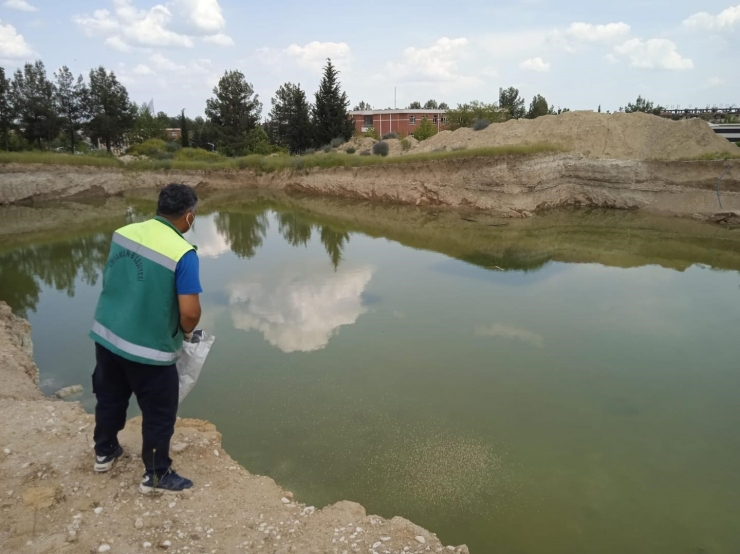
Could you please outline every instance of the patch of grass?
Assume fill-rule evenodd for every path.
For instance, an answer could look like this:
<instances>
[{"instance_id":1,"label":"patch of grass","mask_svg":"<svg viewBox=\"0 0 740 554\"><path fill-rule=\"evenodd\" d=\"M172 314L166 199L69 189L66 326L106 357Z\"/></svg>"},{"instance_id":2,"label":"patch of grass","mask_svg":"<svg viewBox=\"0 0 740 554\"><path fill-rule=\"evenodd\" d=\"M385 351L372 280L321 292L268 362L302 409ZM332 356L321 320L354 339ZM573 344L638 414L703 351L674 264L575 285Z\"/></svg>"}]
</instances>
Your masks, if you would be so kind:
<instances>
[{"instance_id":1,"label":"patch of grass","mask_svg":"<svg viewBox=\"0 0 740 554\"><path fill-rule=\"evenodd\" d=\"M349 154L355 154L356 150L356 148L352 147L348 148L347 147L346 153Z\"/></svg>"},{"instance_id":2,"label":"patch of grass","mask_svg":"<svg viewBox=\"0 0 740 554\"><path fill-rule=\"evenodd\" d=\"M411 149L411 143L407 138L403 138L400 142L403 151L407 151Z\"/></svg>"},{"instance_id":3,"label":"patch of grass","mask_svg":"<svg viewBox=\"0 0 740 554\"><path fill-rule=\"evenodd\" d=\"M39 164L58 165L81 166L118 167L123 164L115 157L108 155L93 154L87 155L75 155L63 153L41 152L0 152L0 164L18 163L19 164Z\"/></svg>"},{"instance_id":4,"label":"patch of grass","mask_svg":"<svg viewBox=\"0 0 740 554\"><path fill-rule=\"evenodd\" d=\"M124 165L114 157L79 156L51 153L0 153L0 163L41 163L45 164L120 167L129 171L171 170L192 171L213 171L247 169L268 173L274 171L319 168L348 167L359 167L371 165L390 165L425 162L459 158L478 157L525 156L545 153L564 152L563 148L548 144L538 144L527 146L511 146L419 153L393 157L373 156L369 150L362 151L359 156L349 156L339 152L317 155L309 155L297 157L252 155L240 158L223 158L219 161L181 160L140 160Z\"/></svg>"}]
</instances>

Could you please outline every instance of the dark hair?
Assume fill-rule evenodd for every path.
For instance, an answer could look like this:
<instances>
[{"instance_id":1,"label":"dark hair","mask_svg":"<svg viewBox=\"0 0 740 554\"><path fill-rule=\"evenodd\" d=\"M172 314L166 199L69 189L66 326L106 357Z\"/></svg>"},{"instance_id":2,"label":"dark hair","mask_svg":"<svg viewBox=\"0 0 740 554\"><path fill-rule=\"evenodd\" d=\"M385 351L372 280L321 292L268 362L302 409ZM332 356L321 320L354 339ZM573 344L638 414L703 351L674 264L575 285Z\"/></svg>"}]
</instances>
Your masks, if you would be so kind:
<instances>
[{"instance_id":1,"label":"dark hair","mask_svg":"<svg viewBox=\"0 0 740 554\"><path fill-rule=\"evenodd\" d=\"M160 192L158 201L157 214L165 217L174 218L179 218L197 206L198 198L193 188L184 184L172 183L164 187Z\"/></svg>"}]
</instances>

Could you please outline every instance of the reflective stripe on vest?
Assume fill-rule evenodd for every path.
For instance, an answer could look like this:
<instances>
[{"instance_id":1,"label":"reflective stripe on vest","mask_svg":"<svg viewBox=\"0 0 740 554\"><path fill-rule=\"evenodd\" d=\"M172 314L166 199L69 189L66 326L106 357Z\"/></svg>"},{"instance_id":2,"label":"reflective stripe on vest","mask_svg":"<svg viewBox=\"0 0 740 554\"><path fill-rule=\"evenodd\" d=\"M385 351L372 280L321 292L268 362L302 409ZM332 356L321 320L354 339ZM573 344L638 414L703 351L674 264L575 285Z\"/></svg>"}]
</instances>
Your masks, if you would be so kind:
<instances>
[{"instance_id":1,"label":"reflective stripe on vest","mask_svg":"<svg viewBox=\"0 0 740 554\"><path fill-rule=\"evenodd\" d=\"M137 345L130 342L118 336L98 322L94 320L92 331L117 348L131 355L160 362L174 362L179 358L179 353L173 353L165 352Z\"/></svg>"},{"instance_id":2,"label":"reflective stripe on vest","mask_svg":"<svg viewBox=\"0 0 740 554\"><path fill-rule=\"evenodd\" d=\"M178 262L150 248L123 236L117 232L115 232L111 241L151 261L163 266L175 272Z\"/></svg>"}]
</instances>

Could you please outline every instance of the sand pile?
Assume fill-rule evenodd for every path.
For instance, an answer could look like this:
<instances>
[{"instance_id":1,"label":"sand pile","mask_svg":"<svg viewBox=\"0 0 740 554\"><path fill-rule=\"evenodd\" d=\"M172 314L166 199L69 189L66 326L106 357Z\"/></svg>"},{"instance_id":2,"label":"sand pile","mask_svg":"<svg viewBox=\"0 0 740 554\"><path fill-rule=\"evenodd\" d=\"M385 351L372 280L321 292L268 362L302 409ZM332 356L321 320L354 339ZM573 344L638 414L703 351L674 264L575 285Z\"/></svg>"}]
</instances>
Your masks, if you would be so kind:
<instances>
[{"instance_id":1,"label":"sand pile","mask_svg":"<svg viewBox=\"0 0 740 554\"><path fill-rule=\"evenodd\" d=\"M633 160L649 159L672 160L688 158L696 158L709 153L738 153L738 147L716 134L706 122L698 119L674 121L642 113L627 114L623 113L605 114L590 112L568 112L558 116L546 116L533 120L513 120L500 124L493 124L479 132L466 127L453 132L444 131L421 143L412 152L426 152L443 149L450 150L457 148L478 148L492 146L527 145L544 142L558 145L575 152L579 152L591 158Z\"/></svg>"}]
</instances>

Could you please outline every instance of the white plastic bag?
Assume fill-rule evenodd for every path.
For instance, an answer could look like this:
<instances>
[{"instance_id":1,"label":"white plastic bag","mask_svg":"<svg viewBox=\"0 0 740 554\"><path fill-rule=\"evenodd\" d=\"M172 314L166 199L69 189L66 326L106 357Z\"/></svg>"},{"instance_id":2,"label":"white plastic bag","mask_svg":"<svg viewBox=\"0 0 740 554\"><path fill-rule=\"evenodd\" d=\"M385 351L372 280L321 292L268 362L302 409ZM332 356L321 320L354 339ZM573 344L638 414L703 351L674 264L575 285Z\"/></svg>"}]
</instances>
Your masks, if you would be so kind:
<instances>
[{"instance_id":1,"label":"white plastic bag","mask_svg":"<svg viewBox=\"0 0 740 554\"><path fill-rule=\"evenodd\" d=\"M214 335L207 335L203 330L195 330L190 342L184 341L181 354L176 364L179 377L179 402L182 402L196 384L208 354L215 339Z\"/></svg>"}]
</instances>

